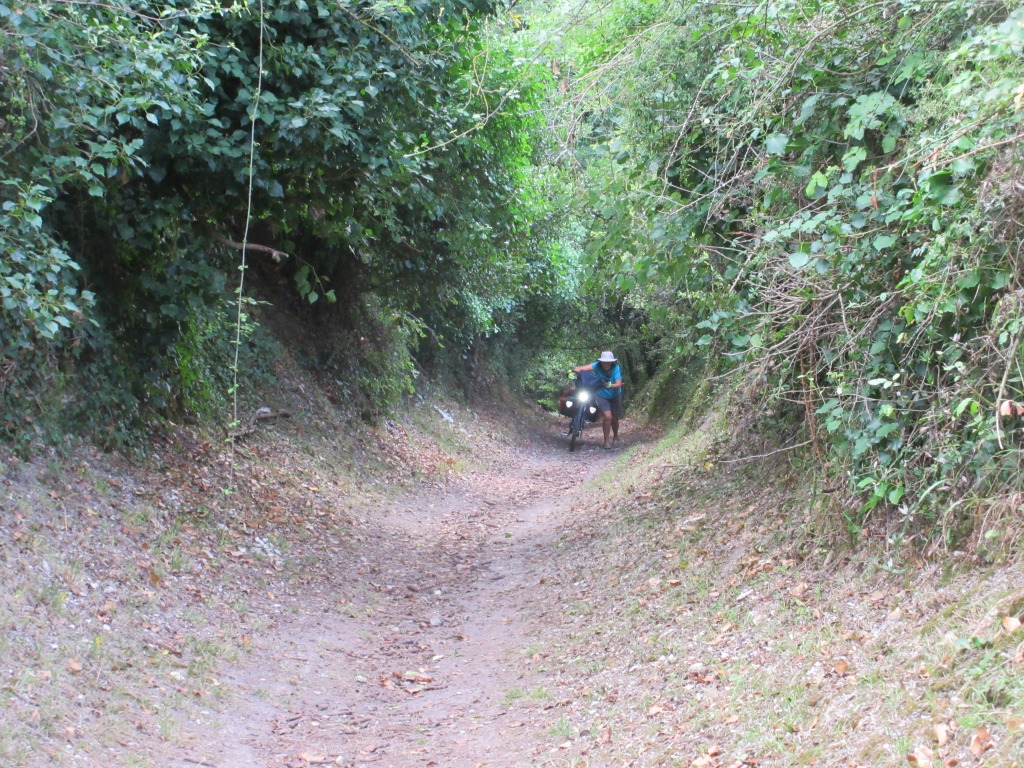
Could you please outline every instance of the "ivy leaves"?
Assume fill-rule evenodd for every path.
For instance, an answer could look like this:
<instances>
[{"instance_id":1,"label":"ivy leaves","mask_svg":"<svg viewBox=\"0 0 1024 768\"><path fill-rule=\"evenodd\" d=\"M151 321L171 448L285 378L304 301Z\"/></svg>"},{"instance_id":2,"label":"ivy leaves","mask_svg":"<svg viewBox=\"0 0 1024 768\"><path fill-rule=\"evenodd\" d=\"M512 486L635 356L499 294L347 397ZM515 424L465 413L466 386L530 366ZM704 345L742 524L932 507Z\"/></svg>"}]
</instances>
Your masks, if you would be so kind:
<instances>
[{"instance_id":1,"label":"ivy leaves","mask_svg":"<svg viewBox=\"0 0 1024 768\"><path fill-rule=\"evenodd\" d=\"M54 341L65 331L79 324L92 303L93 295L88 291L79 292L68 279L79 268L61 246L46 233L41 212L50 201L47 190L39 185L19 188L14 181L3 182L6 199L0 208L0 248L5 255L0 261L0 304L3 320L1 327L5 332L0 335L0 356L15 359L34 347L37 340Z\"/></svg>"},{"instance_id":2,"label":"ivy leaves","mask_svg":"<svg viewBox=\"0 0 1024 768\"><path fill-rule=\"evenodd\" d=\"M551 202L555 175L537 171L534 161L543 140L537 106L548 71L525 60L515 38L490 28L496 6L488 0L330 3L281 0L230 5L196 1L184 9L157 3L12 3L0 0L0 110L0 179L4 179L0 240L11 257L0 263L0 352L27 364L29 347L51 359L73 353L109 362L105 387L92 368L82 392L97 392L117 422L179 407L203 408L184 399L207 390L188 385L213 364L196 356L214 353L207 337L234 298L235 261L244 231L251 254L268 262L264 276L278 271L315 310L339 298L341 324L398 324L416 331L379 335L395 342L381 371L398 379L371 384L369 374L358 380L381 397L397 397L412 368L410 346L457 339L458 344L514 327L526 317L525 305L561 301L575 266L556 249L561 214ZM245 221L252 147L253 220Z\"/></svg>"}]
</instances>

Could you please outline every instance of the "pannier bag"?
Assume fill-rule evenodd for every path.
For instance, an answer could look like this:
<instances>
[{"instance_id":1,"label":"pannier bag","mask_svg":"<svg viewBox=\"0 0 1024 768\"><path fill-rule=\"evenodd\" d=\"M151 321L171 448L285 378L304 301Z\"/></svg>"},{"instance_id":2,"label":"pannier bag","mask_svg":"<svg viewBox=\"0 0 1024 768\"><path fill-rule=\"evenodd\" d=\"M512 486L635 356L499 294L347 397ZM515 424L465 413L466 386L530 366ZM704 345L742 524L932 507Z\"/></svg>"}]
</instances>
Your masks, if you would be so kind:
<instances>
[{"instance_id":1,"label":"pannier bag","mask_svg":"<svg viewBox=\"0 0 1024 768\"><path fill-rule=\"evenodd\" d=\"M576 387L572 385L565 389L560 398L558 412L564 416L572 417L576 412L578 405L575 395ZM605 385L603 381L598 375L590 371L584 371L578 375L577 383L586 388L593 394L598 389ZM594 422L599 418L600 412L591 401L588 405L590 409L585 418L589 422Z\"/></svg>"},{"instance_id":2,"label":"pannier bag","mask_svg":"<svg viewBox=\"0 0 1024 768\"><path fill-rule=\"evenodd\" d=\"M577 406L573 397L575 390L575 386L570 386L565 389L560 398L558 410L559 414L571 417L575 412ZM572 402L571 406L567 405L567 401Z\"/></svg>"}]
</instances>

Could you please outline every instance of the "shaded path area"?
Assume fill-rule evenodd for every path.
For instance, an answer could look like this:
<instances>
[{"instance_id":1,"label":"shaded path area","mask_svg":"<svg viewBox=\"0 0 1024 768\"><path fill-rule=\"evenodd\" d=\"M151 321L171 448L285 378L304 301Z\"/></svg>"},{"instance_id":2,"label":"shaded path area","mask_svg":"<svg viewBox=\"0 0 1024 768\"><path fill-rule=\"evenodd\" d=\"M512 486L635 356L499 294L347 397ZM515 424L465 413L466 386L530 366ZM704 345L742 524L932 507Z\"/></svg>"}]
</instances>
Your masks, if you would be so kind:
<instances>
[{"instance_id":1,"label":"shaded path area","mask_svg":"<svg viewBox=\"0 0 1024 768\"><path fill-rule=\"evenodd\" d=\"M559 543L570 507L586 490L586 479L610 465L619 452L598 450L599 432L589 432L582 447L569 454L559 420L520 446L487 445L490 468L469 472L438 491L396 498L384 509L359 510L354 520L350 546L315 570L326 578L311 578L279 611L267 631L252 639L251 652L232 669L226 683L235 692L189 735L182 761L217 766L301 766L311 764L413 766L510 766L528 763L541 749L536 723L525 722L520 709L512 719L507 704L527 689L516 661L528 653L529 628L523 614L536 598L538 586L551 580L558 571Z\"/></svg>"},{"instance_id":2,"label":"shaded path area","mask_svg":"<svg viewBox=\"0 0 1024 768\"><path fill-rule=\"evenodd\" d=\"M141 467L83 450L72 465L8 462L0 477L0 502L7 512L0 542L0 627L0 762L3 766L272 768L341 765L558 768L593 766L740 768L744 766L954 764L1020 768L1024 603L1022 565L954 570L921 561L894 576L870 547L842 551L807 544L807 504L794 502L786 478L709 455L707 443L676 432L657 442L629 427L622 452L600 452L591 433L581 453L569 454L557 419L532 427L450 404L454 417L423 409L379 431L343 432L316 411L241 447L233 479L217 447L184 434Z\"/></svg>"}]
</instances>

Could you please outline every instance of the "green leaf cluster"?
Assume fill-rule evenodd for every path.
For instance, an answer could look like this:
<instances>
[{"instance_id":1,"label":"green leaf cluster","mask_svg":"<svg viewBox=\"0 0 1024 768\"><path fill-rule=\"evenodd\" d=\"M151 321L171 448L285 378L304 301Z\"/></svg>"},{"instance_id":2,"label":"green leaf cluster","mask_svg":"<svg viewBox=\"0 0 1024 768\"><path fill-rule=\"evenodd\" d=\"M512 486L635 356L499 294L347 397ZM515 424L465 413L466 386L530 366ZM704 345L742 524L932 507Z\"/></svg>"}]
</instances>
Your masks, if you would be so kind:
<instances>
[{"instance_id":1,"label":"green leaf cluster","mask_svg":"<svg viewBox=\"0 0 1024 768\"><path fill-rule=\"evenodd\" d=\"M973 503L1018 491L1021 424L995 415L1002 401L1024 402L1021 336L1022 169L1020 163L1023 12L1018 3L930 2L867 4L839 0L811 3L790 0L728 5L660 0L615 0L596 9L564 5L558 18L567 19L564 70L573 73L557 106L562 138L585 175L592 220L589 242L595 280L642 293L674 332L666 350L684 356L719 355L746 371L764 399L803 414L825 472L848 483L844 524L856 532L880 505L894 512L907 531L952 539L965 534Z\"/></svg>"},{"instance_id":2,"label":"green leaf cluster","mask_svg":"<svg viewBox=\"0 0 1024 768\"><path fill-rule=\"evenodd\" d=\"M2 388L4 412L30 414L47 381L43 358L66 371L58 399L95 429L128 436L127 425L158 415L206 411L216 396L197 382L231 363L222 346L205 341L237 307L238 266L244 244L250 277L273 286L286 280L307 304L307 317L319 326L320 360L332 362L336 379L365 392L377 414L406 390L414 354L429 362L443 346L461 353L484 338L517 333L545 314L528 308L562 303L576 269L562 255L557 173L537 166L544 135L539 103L549 83L545 68L523 56L516 18L487 0L389 2L280 0L238 2L120 0L110 3L37 2L27 5L0 0L0 175L3 198L0 329L4 369L27 372ZM400 359L386 361L365 344L367 336L385 340ZM29 422L6 424L10 436Z\"/></svg>"}]
</instances>

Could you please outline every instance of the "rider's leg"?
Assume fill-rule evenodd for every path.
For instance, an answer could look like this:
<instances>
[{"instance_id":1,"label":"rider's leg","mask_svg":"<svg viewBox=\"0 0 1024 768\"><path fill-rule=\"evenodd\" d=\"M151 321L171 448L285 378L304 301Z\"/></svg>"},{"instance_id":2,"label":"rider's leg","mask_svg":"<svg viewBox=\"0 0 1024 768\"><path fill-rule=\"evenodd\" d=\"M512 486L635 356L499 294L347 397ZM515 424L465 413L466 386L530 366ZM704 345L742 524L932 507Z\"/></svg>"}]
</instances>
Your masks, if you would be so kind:
<instances>
[{"instance_id":1,"label":"rider's leg","mask_svg":"<svg viewBox=\"0 0 1024 768\"><path fill-rule=\"evenodd\" d=\"M614 399L609 402L609 414L611 417L610 424L613 435L613 442L617 442L618 436L619 419L623 415L622 410L622 397L620 393Z\"/></svg>"},{"instance_id":2,"label":"rider's leg","mask_svg":"<svg viewBox=\"0 0 1024 768\"><path fill-rule=\"evenodd\" d=\"M609 447L609 436L613 420L612 416L610 411L602 411L603 416L602 425L604 441L604 447Z\"/></svg>"}]
</instances>

